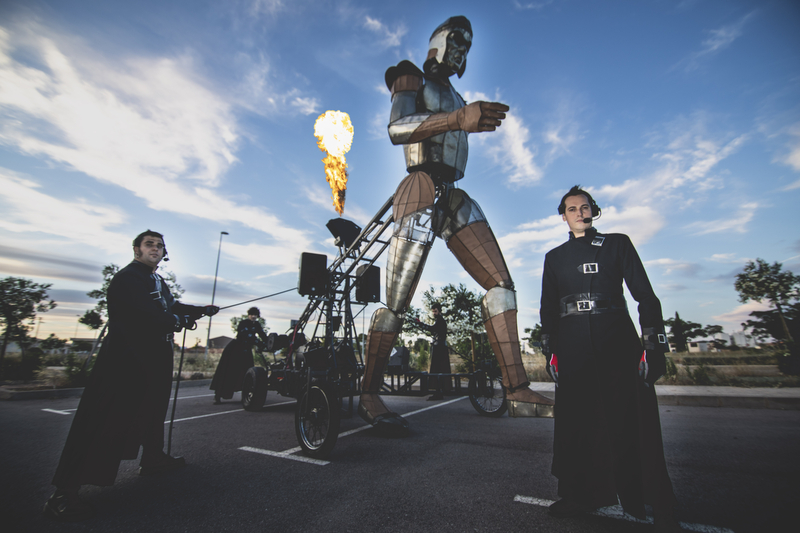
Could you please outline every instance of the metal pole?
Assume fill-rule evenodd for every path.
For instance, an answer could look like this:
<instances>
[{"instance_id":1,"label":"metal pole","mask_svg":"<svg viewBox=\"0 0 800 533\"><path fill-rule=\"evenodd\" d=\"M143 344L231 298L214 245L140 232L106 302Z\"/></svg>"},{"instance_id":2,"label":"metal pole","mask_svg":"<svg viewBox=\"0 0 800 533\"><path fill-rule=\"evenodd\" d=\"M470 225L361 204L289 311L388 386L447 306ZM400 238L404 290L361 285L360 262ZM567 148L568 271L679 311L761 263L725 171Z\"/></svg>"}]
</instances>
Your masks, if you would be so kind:
<instances>
[{"instance_id":1,"label":"metal pole","mask_svg":"<svg viewBox=\"0 0 800 533\"><path fill-rule=\"evenodd\" d=\"M211 305L213 305L215 300L215 294L219 265L221 249L222 237L224 235L229 235L229 232L222 231L220 234L218 250L218 254L216 264L215 274L213 287ZM212 318L213 317L209 316L208 332L204 358L206 361L208 358L208 351L209 347Z\"/></svg>"}]
</instances>

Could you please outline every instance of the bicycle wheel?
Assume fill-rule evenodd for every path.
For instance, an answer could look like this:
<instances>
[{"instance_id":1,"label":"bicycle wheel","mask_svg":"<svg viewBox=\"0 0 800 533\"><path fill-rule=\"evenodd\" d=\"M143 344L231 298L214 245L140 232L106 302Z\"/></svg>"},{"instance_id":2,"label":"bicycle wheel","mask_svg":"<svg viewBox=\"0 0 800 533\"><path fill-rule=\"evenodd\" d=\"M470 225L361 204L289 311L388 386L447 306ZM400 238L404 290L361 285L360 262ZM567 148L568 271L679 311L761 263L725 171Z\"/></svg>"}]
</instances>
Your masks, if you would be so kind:
<instances>
[{"instance_id":1,"label":"bicycle wheel","mask_svg":"<svg viewBox=\"0 0 800 533\"><path fill-rule=\"evenodd\" d=\"M471 403L477 412L482 416L495 417L501 417L507 410L506 393L502 386L502 378L498 375L494 376L490 375L483 371L478 371L471 376L469 382L469 398Z\"/></svg>"},{"instance_id":2,"label":"bicycle wheel","mask_svg":"<svg viewBox=\"0 0 800 533\"><path fill-rule=\"evenodd\" d=\"M340 424L340 411L338 398L332 386L326 383L312 384L310 391L304 393L297 405L295 416L295 422L296 436L304 454L310 457L322 459L327 458L337 441Z\"/></svg>"},{"instance_id":3,"label":"bicycle wheel","mask_svg":"<svg viewBox=\"0 0 800 533\"><path fill-rule=\"evenodd\" d=\"M242 404L244 409L248 411L259 411L263 406L265 402L268 390L268 373L266 369L261 367L251 367L245 375L242 387Z\"/></svg>"}]
</instances>

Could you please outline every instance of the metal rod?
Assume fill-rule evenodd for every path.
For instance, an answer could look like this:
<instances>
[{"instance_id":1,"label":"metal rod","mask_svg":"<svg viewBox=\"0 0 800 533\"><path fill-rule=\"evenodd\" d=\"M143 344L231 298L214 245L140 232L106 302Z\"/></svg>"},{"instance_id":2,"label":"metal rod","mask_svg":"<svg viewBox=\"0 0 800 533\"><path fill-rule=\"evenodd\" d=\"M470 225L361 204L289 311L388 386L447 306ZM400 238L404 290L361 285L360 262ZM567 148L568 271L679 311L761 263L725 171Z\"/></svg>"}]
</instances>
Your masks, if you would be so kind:
<instances>
[{"instance_id":1,"label":"metal rod","mask_svg":"<svg viewBox=\"0 0 800 533\"><path fill-rule=\"evenodd\" d=\"M289 289L276 293L245 301L219 308L222 310L252 302L272 297L292 291L297 289L297 287Z\"/></svg>"},{"instance_id":2,"label":"metal rod","mask_svg":"<svg viewBox=\"0 0 800 533\"><path fill-rule=\"evenodd\" d=\"M213 306L215 299L215 292L216 288L220 257L222 239L223 235L229 235L229 232L221 231L220 234L219 242L214 281L212 292L212 296L211 305ZM210 337L212 318L213 317L209 316L208 332L207 336L207 340L205 350L204 359L207 360L208 358L208 346L210 341Z\"/></svg>"},{"instance_id":3,"label":"metal rod","mask_svg":"<svg viewBox=\"0 0 800 533\"><path fill-rule=\"evenodd\" d=\"M167 455L171 455L171 447L172 433L174 421L179 388L181 378L182 366L184 358L185 347L186 329L183 330L183 339L181 349L181 354L175 389L175 391L172 408L168 436Z\"/></svg>"}]
</instances>

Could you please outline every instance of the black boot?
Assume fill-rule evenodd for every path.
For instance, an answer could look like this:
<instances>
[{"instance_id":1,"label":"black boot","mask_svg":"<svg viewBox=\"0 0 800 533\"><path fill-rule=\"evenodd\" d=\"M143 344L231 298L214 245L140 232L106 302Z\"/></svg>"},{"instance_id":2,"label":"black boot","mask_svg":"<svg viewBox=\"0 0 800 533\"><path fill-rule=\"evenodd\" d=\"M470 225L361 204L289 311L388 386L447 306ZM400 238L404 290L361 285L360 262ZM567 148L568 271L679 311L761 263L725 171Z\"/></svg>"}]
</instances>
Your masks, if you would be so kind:
<instances>
[{"instance_id":1,"label":"black boot","mask_svg":"<svg viewBox=\"0 0 800 533\"><path fill-rule=\"evenodd\" d=\"M57 489L46 503L43 510L43 515L47 518L55 521L70 522L85 520L94 516L95 512L94 507L80 499L78 495L78 488L68 490Z\"/></svg>"}]
</instances>

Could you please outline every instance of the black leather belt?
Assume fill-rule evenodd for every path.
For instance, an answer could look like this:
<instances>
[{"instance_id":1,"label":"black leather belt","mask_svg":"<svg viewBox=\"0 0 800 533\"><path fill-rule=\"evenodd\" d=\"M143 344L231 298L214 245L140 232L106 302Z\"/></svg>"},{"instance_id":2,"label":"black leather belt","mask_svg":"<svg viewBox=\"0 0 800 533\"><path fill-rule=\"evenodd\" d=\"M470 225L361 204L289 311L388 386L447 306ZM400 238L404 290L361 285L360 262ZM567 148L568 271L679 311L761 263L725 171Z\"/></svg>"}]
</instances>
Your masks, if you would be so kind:
<instances>
[{"instance_id":1,"label":"black leather belt","mask_svg":"<svg viewBox=\"0 0 800 533\"><path fill-rule=\"evenodd\" d=\"M612 312L627 312L627 305L624 297L620 295L616 296L597 293L578 293L561 298L560 303L560 317L575 315L594 314Z\"/></svg>"}]
</instances>

